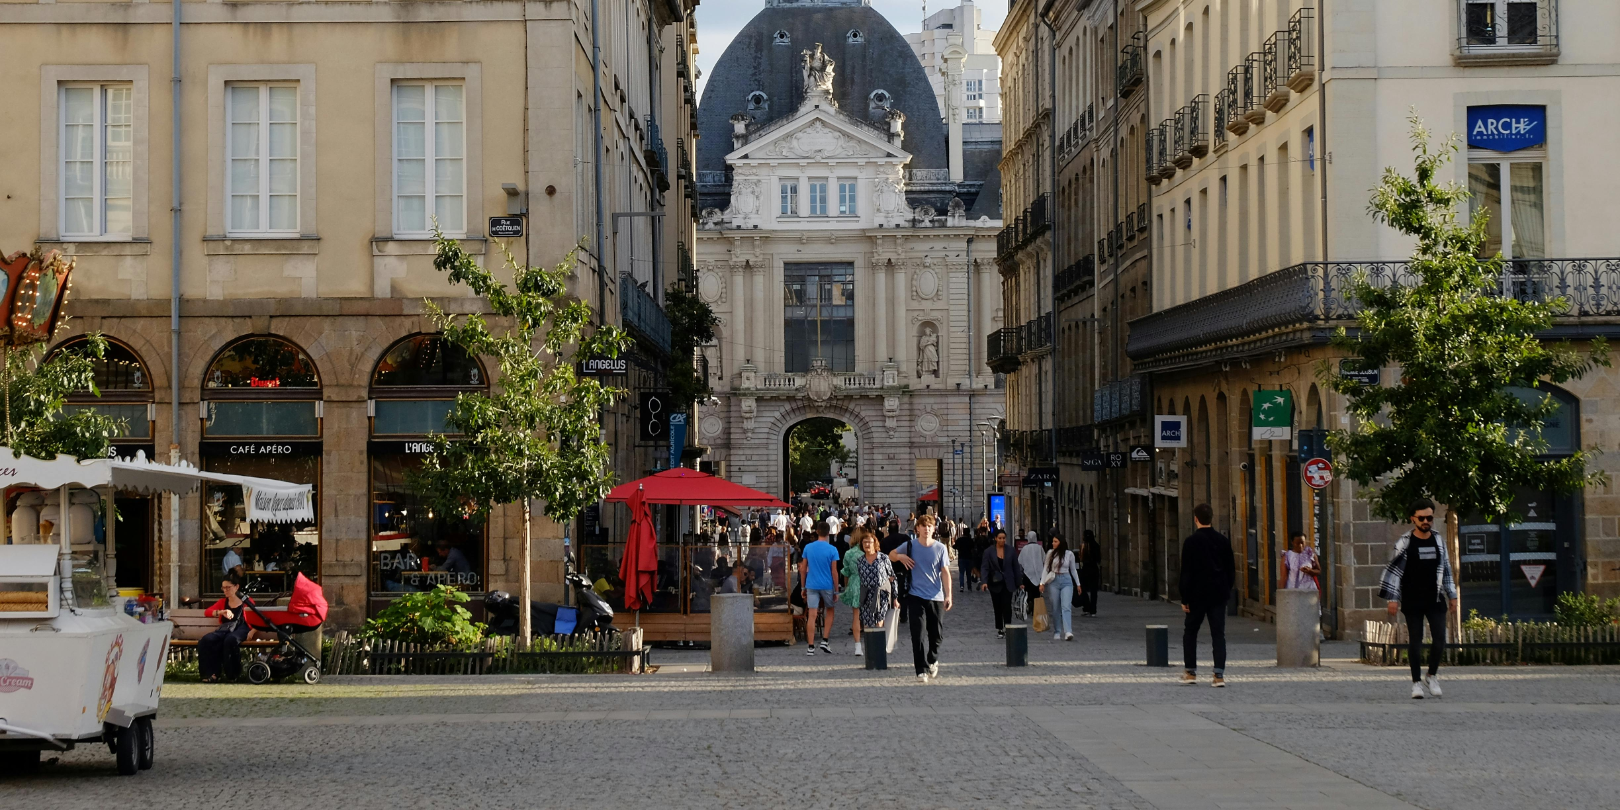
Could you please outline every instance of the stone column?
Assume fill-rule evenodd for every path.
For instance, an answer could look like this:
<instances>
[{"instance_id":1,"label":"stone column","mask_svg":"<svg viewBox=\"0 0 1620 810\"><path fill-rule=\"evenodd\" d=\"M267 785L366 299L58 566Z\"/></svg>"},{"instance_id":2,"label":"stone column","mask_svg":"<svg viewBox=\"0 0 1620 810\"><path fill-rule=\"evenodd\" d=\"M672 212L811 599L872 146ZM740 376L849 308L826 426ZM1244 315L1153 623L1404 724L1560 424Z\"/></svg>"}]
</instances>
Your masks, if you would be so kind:
<instances>
[{"instance_id":1,"label":"stone column","mask_svg":"<svg viewBox=\"0 0 1620 810\"><path fill-rule=\"evenodd\" d=\"M992 262L984 262L979 265L977 273L980 289L976 308L980 325L976 358L979 365L976 374L990 374L987 364L987 336L997 328L994 319L995 314L1002 304L1001 286L998 271ZM986 238L991 250L994 250L994 239Z\"/></svg>"},{"instance_id":2,"label":"stone column","mask_svg":"<svg viewBox=\"0 0 1620 810\"><path fill-rule=\"evenodd\" d=\"M756 359L750 346L747 312L747 266L743 263L734 263L731 268L729 303L730 309L730 320L727 331L732 345L728 349L727 358L734 369L740 368L742 364Z\"/></svg>"},{"instance_id":3,"label":"stone column","mask_svg":"<svg viewBox=\"0 0 1620 810\"><path fill-rule=\"evenodd\" d=\"M766 371L780 370L780 363L773 364L770 360L765 332L765 326L768 319L763 316L766 299L766 278L767 268L759 266L752 267L753 292L748 305L760 316L750 319L752 326L750 344L746 350L754 359L754 364Z\"/></svg>"},{"instance_id":4,"label":"stone column","mask_svg":"<svg viewBox=\"0 0 1620 810\"><path fill-rule=\"evenodd\" d=\"M888 262L879 260L872 263L872 297L875 314L875 322L873 346L874 352L873 361L878 364L886 363L894 354L888 348L888 314L891 307L887 302L887 280Z\"/></svg>"},{"instance_id":5,"label":"stone column","mask_svg":"<svg viewBox=\"0 0 1620 810\"><path fill-rule=\"evenodd\" d=\"M734 594L716 594L711 599L710 659L712 672L754 672L754 625L753 620L754 594L738 593Z\"/></svg>"},{"instance_id":6,"label":"stone column","mask_svg":"<svg viewBox=\"0 0 1620 810\"><path fill-rule=\"evenodd\" d=\"M895 266L893 276L894 301L892 306L894 319L894 348L892 354L895 363L899 365L902 376L915 376L915 368L909 365L907 359L911 352L908 322L907 270L904 264Z\"/></svg>"},{"instance_id":7,"label":"stone column","mask_svg":"<svg viewBox=\"0 0 1620 810\"><path fill-rule=\"evenodd\" d=\"M1320 593L1314 588L1278 589L1276 593L1276 646L1277 666L1287 668L1314 667L1319 666Z\"/></svg>"}]
</instances>

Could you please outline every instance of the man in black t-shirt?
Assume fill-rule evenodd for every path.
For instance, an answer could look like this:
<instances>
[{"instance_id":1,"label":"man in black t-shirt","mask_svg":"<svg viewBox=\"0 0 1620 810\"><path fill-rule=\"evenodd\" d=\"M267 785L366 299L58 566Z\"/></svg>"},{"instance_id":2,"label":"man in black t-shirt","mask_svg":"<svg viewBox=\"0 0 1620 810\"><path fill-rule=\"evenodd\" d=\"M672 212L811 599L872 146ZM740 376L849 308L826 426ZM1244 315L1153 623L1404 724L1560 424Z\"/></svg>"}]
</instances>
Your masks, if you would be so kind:
<instances>
[{"instance_id":1,"label":"man in black t-shirt","mask_svg":"<svg viewBox=\"0 0 1620 810\"><path fill-rule=\"evenodd\" d=\"M1380 595L1387 600L1388 615L1393 620L1397 612L1404 614L1409 634L1408 651L1412 680L1411 698L1424 699L1425 687L1429 695L1438 698L1442 695L1437 673L1446 638L1448 611L1458 610L1458 593L1451 568L1447 546L1442 535L1433 530L1435 506L1426 497L1414 503L1409 514L1414 528L1397 540L1392 557L1382 575ZM1427 675L1422 674L1422 641L1424 620L1428 622L1431 638Z\"/></svg>"}]
</instances>

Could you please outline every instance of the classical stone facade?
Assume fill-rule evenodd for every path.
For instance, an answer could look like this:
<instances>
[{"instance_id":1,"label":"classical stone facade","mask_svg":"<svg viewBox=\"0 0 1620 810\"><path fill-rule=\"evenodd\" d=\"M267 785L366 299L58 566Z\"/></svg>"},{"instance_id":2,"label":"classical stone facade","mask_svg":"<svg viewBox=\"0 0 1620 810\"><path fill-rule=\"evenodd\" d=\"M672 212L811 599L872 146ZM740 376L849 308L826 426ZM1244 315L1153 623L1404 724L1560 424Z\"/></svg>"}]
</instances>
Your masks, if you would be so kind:
<instances>
[{"instance_id":1,"label":"classical stone facade","mask_svg":"<svg viewBox=\"0 0 1620 810\"><path fill-rule=\"evenodd\" d=\"M941 120L920 65L897 33L871 8L853 2L813 8L771 5L749 24L718 63L700 111L704 140L725 138L731 149L701 163L705 209L697 242L698 291L722 319L715 344L705 349L716 397L697 409L697 438L719 470L738 482L786 496L785 435L796 423L818 415L840 418L856 431L860 496L869 501L913 505L930 487L941 487L947 513L977 516L988 481L981 424L1002 418L1002 394L976 343L999 323L999 281L990 262L991 237L1000 226L995 190L981 174L951 179L963 164ZM736 73L745 65L794 59L790 82ZM784 36L793 43L791 52L777 44Z\"/></svg>"}]
</instances>

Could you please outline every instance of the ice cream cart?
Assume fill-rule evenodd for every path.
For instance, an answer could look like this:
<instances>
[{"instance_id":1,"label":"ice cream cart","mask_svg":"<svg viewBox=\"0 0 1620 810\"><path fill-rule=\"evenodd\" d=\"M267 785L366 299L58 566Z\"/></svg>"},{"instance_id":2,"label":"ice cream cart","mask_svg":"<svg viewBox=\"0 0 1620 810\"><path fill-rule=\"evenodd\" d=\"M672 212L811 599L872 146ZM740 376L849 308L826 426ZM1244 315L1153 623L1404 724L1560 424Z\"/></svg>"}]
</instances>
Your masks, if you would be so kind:
<instances>
[{"instance_id":1,"label":"ice cream cart","mask_svg":"<svg viewBox=\"0 0 1620 810\"><path fill-rule=\"evenodd\" d=\"M116 569L113 495L119 491L189 493L203 480L241 484L263 508L282 514L310 508L309 486L205 472L189 465L159 465L143 458L78 460L64 455L48 461L14 454L0 446L0 484L5 490L5 536L0 544L0 770L21 770L36 766L43 750L68 750L81 743L103 742L116 757L118 772L127 776L152 766L154 754L153 720L157 712L173 625L160 601L120 599L112 586Z\"/></svg>"}]
</instances>

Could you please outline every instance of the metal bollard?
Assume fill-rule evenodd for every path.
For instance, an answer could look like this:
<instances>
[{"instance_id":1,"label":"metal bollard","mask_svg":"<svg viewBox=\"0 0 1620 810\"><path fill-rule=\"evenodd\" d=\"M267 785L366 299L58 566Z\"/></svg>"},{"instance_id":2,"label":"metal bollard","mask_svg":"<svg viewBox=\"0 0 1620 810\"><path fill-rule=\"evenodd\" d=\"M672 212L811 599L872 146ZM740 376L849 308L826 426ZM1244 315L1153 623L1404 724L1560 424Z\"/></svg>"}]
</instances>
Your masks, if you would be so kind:
<instances>
[{"instance_id":1,"label":"metal bollard","mask_svg":"<svg viewBox=\"0 0 1620 810\"><path fill-rule=\"evenodd\" d=\"M1009 624L1005 626L1006 656L1006 666L1011 667L1024 667L1028 665L1028 626Z\"/></svg>"},{"instance_id":2,"label":"metal bollard","mask_svg":"<svg viewBox=\"0 0 1620 810\"><path fill-rule=\"evenodd\" d=\"M887 630L883 628L862 627L862 633L864 664L864 668L868 670L887 670Z\"/></svg>"},{"instance_id":3,"label":"metal bollard","mask_svg":"<svg viewBox=\"0 0 1620 810\"><path fill-rule=\"evenodd\" d=\"M1169 667L1169 625L1147 625L1146 630L1146 665L1152 667Z\"/></svg>"}]
</instances>

